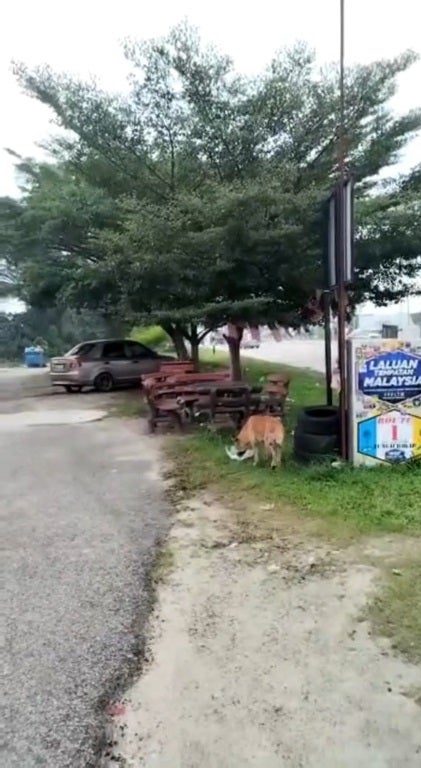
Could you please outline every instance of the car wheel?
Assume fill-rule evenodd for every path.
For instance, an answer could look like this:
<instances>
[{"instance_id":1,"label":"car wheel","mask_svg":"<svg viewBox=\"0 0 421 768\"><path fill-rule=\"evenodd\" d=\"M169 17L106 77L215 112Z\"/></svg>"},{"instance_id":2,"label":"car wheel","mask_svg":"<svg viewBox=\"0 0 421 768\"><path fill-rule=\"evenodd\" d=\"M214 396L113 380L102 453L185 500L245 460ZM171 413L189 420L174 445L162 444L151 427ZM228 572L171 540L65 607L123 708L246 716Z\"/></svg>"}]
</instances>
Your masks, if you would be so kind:
<instances>
[{"instance_id":1,"label":"car wheel","mask_svg":"<svg viewBox=\"0 0 421 768\"><path fill-rule=\"evenodd\" d=\"M113 389L114 383L113 378L110 373L104 372L99 374L96 378L94 382L94 386L97 391L105 393L109 392Z\"/></svg>"},{"instance_id":2,"label":"car wheel","mask_svg":"<svg viewBox=\"0 0 421 768\"><path fill-rule=\"evenodd\" d=\"M74 393L81 392L82 388L81 386L67 385L65 385L65 391L70 394L70 393Z\"/></svg>"}]
</instances>

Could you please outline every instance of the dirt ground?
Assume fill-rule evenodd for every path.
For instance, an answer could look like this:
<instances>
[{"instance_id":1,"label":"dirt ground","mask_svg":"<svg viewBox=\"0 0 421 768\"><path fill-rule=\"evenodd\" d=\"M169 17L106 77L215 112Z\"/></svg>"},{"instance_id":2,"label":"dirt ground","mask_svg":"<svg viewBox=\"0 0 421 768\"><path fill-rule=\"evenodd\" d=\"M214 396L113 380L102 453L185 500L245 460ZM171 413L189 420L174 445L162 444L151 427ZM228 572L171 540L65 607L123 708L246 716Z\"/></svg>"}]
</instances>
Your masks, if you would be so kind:
<instances>
[{"instance_id":1,"label":"dirt ground","mask_svg":"<svg viewBox=\"0 0 421 768\"><path fill-rule=\"evenodd\" d=\"M417 768L421 763L421 709L415 700L421 684L421 670L393 654L387 640L373 637L363 613L384 567L393 562L397 554L410 556L415 542L391 536L342 546L325 543L286 524L284 535L249 537L237 523L242 515L205 496L180 506L159 570L160 581L156 611L151 623L149 659L139 680L115 708L110 719L110 738L114 743L112 759L129 768L283 768ZM267 507L255 513L268 516Z\"/></svg>"}]
</instances>

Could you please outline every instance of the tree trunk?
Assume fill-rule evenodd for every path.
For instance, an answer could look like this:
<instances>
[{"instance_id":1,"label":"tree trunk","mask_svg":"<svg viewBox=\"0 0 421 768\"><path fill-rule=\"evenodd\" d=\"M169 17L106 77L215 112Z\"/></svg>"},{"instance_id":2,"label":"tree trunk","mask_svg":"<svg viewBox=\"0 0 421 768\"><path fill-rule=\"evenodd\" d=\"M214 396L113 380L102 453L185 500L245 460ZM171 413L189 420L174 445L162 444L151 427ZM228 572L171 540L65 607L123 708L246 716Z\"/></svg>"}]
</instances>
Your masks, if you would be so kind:
<instances>
[{"instance_id":1,"label":"tree trunk","mask_svg":"<svg viewBox=\"0 0 421 768\"><path fill-rule=\"evenodd\" d=\"M192 324L191 329L190 335L189 339L191 347L191 358L194 364L194 370L197 372L199 369L199 348L200 342L196 326Z\"/></svg>"},{"instance_id":2,"label":"tree trunk","mask_svg":"<svg viewBox=\"0 0 421 768\"><path fill-rule=\"evenodd\" d=\"M163 326L165 331L171 339L174 346L175 351L179 360L188 360L189 356L185 341L185 335L184 330L181 326L172 324Z\"/></svg>"},{"instance_id":3,"label":"tree trunk","mask_svg":"<svg viewBox=\"0 0 421 768\"><path fill-rule=\"evenodd\" d=\"M237 326L237 338L230 336L225 337L228 345L230 358L231 378L234 381L242 381L242 375L240 349L241 341L243 333L243 329Z\"/></svg>"}]
</instances>

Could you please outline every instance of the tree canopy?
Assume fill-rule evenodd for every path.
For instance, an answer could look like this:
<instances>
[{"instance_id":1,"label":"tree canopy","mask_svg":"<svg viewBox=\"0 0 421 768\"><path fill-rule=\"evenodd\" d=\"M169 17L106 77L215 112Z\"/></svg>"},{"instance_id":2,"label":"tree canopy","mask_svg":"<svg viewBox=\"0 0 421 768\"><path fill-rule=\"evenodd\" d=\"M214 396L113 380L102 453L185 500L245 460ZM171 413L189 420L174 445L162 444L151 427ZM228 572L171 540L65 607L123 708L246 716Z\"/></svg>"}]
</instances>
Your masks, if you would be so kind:
<instances>
[{"instance_id":1,"label":"tree canopy","mask_svg":"<svg viewBox=\"0 0 421 768\"><path fill-rule=\"evenodd\" d=\"M319 68L311 51L301 44L280 52L259 77L244 77L235 72L232 61L212 47L204 47L194 29L181 24L164 39L126 42L124 51L131 68L128 92L123 95L106 93L94 82L85 83L53 72L48 66L31 69L16 63L15 73L24 91L49 107L63 133L48 142L52 163L42 165L20 160L19 167L26 184L21 201L0 200L0 245L5 263L19 274L20 293L35 306L60 302L121 315L134 322L149 320L163 325L172 337L197 342L197 326L216 327L225 323L266 322L293 325L301 324L303 309L315 289L321 287L325 252L324 203L335 180L339 94L337 66ZM421 109L396 117L388 107L398 76L415 62L415 54L407 52L396 58L348 68L346 75L347 164L356 182L356 234L357 266L353 300L371 299L378 303L402 297L417 269L421 248L420 169L380 187L377 173L395 162L400 152L421 125Z\"/></svg>"}]
</instances>

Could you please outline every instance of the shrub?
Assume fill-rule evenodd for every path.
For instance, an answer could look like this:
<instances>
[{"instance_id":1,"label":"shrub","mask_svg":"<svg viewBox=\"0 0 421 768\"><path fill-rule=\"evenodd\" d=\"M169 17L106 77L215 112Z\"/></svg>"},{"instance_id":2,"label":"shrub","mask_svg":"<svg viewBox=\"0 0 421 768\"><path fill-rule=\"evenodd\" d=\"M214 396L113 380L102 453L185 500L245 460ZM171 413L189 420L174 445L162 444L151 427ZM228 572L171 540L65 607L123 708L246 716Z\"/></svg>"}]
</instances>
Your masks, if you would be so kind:
<instances>
[{"instance_id":1,"label":"shrub","mask_svg":"<svg viewBox=\"0 0 421 768\"><path fill-rule=\"evenodd\" d=\"M151 326L142 326L134 327L130 335L130 338L150 347L158 347L169 343L170 339L162 327L157 325Z\"/></svg>"}]
</instances>

